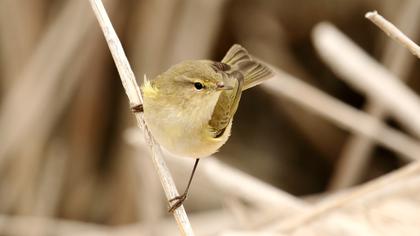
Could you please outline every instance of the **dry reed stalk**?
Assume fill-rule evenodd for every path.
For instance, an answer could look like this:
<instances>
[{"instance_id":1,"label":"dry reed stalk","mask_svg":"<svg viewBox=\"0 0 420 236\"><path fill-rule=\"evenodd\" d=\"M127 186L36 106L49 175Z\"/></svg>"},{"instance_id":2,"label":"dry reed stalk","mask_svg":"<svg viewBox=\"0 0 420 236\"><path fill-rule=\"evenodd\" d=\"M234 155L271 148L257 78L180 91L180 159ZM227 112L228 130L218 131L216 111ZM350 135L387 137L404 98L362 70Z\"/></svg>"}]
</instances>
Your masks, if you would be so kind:
<instances>
[{"instance_id":1,"label":"dry reed stalk","mask_svg":"<svg viewBox=\"0 0 420 236\"><path fill-rule=\"evenodd\" d=\"M276 72L276 77L262 84L265 89L277 96L281 95L337 123L342 127L348 128L355 132L365 135L394 150L410 159L415 160L418 156L418 144L414 140L394 129L385 127L381 122L376 119L329 96L281 71L277 69L273 68ZM293 229L343 205L354 200L376 191L388 185L388 183L399 181L416 172L420 169L420 162L416 162L412 164L388 175L364 185L350 194L338 197L331 202L319 204L318 206L278 224L273 226L273 230L288 230ZM410 151L406 152L408 147L414 148ZM299 94L305 94L304 98Z\"/></svg>"},{"instance_id":2,"label":"dry reed stalk","mask_svg":"<svg viewBox=\"0 0 420 236\"><path fill-rule=\"evenodd\" d=\"M49 152L47 154L47 158L45 166L45 169L42 174L41 180L39 181L38 192L37 192L35 205L33 210L33 214L37 216L46 217L54 217L57 212L59 204L62 191L62 188L66 174L66 168L69 158L66 151L64 145L61 140L55 140L51 145ZM38 225L36 232L32 231L32 235L46 235L46 231L51 227L48 225Z\"/></svg>"},{"instance_id":3,"label":"dry reed stalk","mask_svg":"<svg viewBox=\"0 0 420 236\"><path fill-rule=\"evenodd\" d=\"M239 197L231 196L226 199L224 204L239 223L238 229L240 229L252 231L260 228L272 222L279 221L279 219L285 219L291 216L300 213L295 211L288 211L286 207L283 206L270 208L264 207L257 208L253 205L257 204L250 204L246 201L242 201ZM310 208L309 204L306 205L305 210ZM298 198L295 199L298 200Z\"/></svg>"},{"instance_id":4,"label":"dry reed stalk","mask_svg":"<svg viewBox=\"0 0 420 236\"><path fill-rule=\"evenodd\" d=\"M91 5L94 12L102 29L115 63L119 72L122 83L130 102L130 107L135 107L142 104L142 99L140 91L121 44L119 40L102 3L101 0L90 0ZM163 158L162 150L153 138L148 130L143 118L143 115L140 111L135 113L138 125L144 132L145 137L153 153L152 157L167 198L169 200L179 195L173 180ZM193 231L189 222L185 209L181 206L174 211L174 215L182 235L194 235Z\"/></svg>"},{"instance_id":5,"label":"dry reed stalk","mask_svg":"<svg viewBox=\"0 0 420 236\"><path fill-rule=\"evenodd\" d=\"M103 156L103 143L107 136L107 128L110 122L108 110L112 108L112 96L109 96L109 92L113 89L110 85L112 79L108 79L109 56L104 43L97 43L101 36L101 31L98 29L90 32L87 36L84 44L80 45L79 52L75 57L72 62L67 65L67 69L63 74L63 80L60 90L60 98L56 99L54 106L60 107L61 111L66 113L66 117L64 118L66 129L59 131L59 135L65 135L67 141L65 144L71 158L71 160L68 164L68 170L66 178L65 187L67 194L63 195L62 203L60 211L62 215L69 218L76 219L83 219L90 213L92 202L100 201L96 195L100 188L100 182L102 179L98 173L98 164ZM112 15L118 7L115 5L108 5ZM125 205L130 202L122 200L118 209L124 209ZM111 204L100 209L104 211L115 206ZM63 103L62 99L68 96L71 103ZM117 211L115 214L107 214L106 220L117 215ZM99 198L105 198L109 195L102 194ZM91 10L88 2L86 2L87 10ZM110 183L109 190L114 187ZM63 118L63 112L60 117Z\"/></svg>"},{"instance_id":6,"label":"dry reed stalk","mask_svg":"<svg viewBox=\"0 0 420 236\"><path fill-rule=\"evenodd\" d=\"M174 0L170 1L164 0L146 0L139 2L134 19L135 19L130 32L133 32L130 51L134 52L133 59L133 63L136 74L146 74L154 76L158 74L163 68L163 63L167 57L167 52L173 36L177 34L175 26L177 22L179 9L183 5L183 0Z\"/></svg>"},{"instance_id":7,"label":"dry reed stalk","mask_svg":"<svg viewBox=\"0 0 420 236\"><path fill-rule=\"evenodd\" d=\"M365 17L372 21L374 23L386 33L389 37L398 42L408 49L411 53L419 58L420 58L420 47L403 33L396 27L375 11L370 12L366 13Z\"/></svg>"},{"instance_id":8,"label":"dry reed stalk","mask_svg":"<svg viewBox=\"0 0 420 236\"><path fill-rule=\"evenodd\" d=\"M133 176L128 180L133 199L133 208L137 215L137 220L142 223L149 234L159 234L159 229L155 226L161 219L167 216L167 211L166 198L161 186L160 181L156 173L153 162L150 156L153 155L145 141L141 130L136 127L132 127L132 125L127 129L124 123L124 139L120 140L116 148L117 150L118 156L124 156L124 162L127 162L128 167ZM125 123L132 124L132 117L129 119L132 114L126 112L126 101L122 100L119 113L124 116L122 120L126 121ZM143 139L143 145L138 145L131 142L138 139ZM168 163L172 176L177 176L176 171Z\"/></svg>"},{"instance_id":9,"label":"dry reed stalk","mask_svg":"<svg viewBox=\"0 0 420 236\"><path fill-rule=\"evenodd\" d=\"M363 185L351 193L321 204L311 210L310 212L303 214L299 217L293 219L293 218L288 221L280 223L276 228L287 231L293 230L300 226L320 217L347 204L351 203L357 200L360 201L378 192L389 192L387 187L391 184L398 186L402 184L397 181L404 181L409 176L420 171L420 162L418 161L392 173L379 178ZM411 40L401 33L397 28L386 21L375 12L371 13L368 13L366 17L372 20L392 37L404 44L413 54L418 56L418 46L413 44Z\"/></svg>"},{"instance_id":10,"label":"dry reed stalk","mask_svg":"<svg viewBox=\"0 0 420 236\"><path fill-rule=\"evenodd\" d=\"M30 235L28 234L22 234L23 230L35 229L40 225L49 225L48 235L67 236L111 236L109 235L118 236L149 235L146 227L142 224L130 224L112 227L99 224L64 219L34 216L20 216L0 215L0 224L7 222L16 227L8 227L5 231L1 232L6 235ZM204 212L191 214L191 220L197 227L197 235L216 235L225 230L236 228L238 227L236 220L224 210L209 210ZM177 226L171 218L164 218L159 221L156 227L158 227L160 236L173 236L177 228Z\"/></svg>"},{"instance_id":11,"label":"dry reed stalk","mask_svg":"<svg viewBox=\"0 0 420 236\"><path fill-rule=\"evenodd\" d=\"M87 13L85 7L86 2L82 0L70 1L66 4L56 20L51 23L22 73L19 80L15 83L5 96L3 102L0 113L0 141L0 168L11 155L22 143L27 143L22 139L30 139L33 132L33 127L37 127L46 114L50 114L52 120L53 118L50 108L55 101L56 92L62 78L59 76L69 63L70 60L74 58L74 53L89 31L93 19L86 17ZM19 115L22 111L22 104L24 104L25 111L25 115ZM81 16L74 16L76 11ZM72 22L70 26L68 22Z\"/></svg>"},{"instance_id":12,"label":"dry reed stalk","mask_svg":"<svg viewBox=\"0 0 420 236\"><path fill-rule=\"evenodd\" d=\"M135 10L133 19L129 31L131 35L128 47L130 52L132 52L132 63L135 74L140 74L157 75L163 68L163 63L167 57L167 51L172 37L177 30L175 27L178 19L179 9L182 4L182 0L175 0L171 1L163 0L145 0L138 3ZM140 184L136 184L137 196L138 214L140 218L145 220L146 225L152 226L167 212L163 210L162 202L163 194L159 185L159 181L154 171L153 164L150 159L141 157L139 159L138 153L143 153L148 156L150 154L148 146L135 149L136 155L130 154L133 158L139 178ZM130 119L129 114L125 116L124 120ZM152 231L154 227L150 227Z\"/></svg>"},{"instance_id":13,"label":"dry reed stalk","mask_svg":"<svg viewBox=\"0 0 420 236\"><path fill-rule=\"evenodd\" d=\"M277 70L277 77L266 82L262 86L267 90L272 92L276 95L282 95L338 123L342 126L346 127L370 137L400 153L407 151L406 147L401 147L407 145L417 148L417 143L394 129L387 128L381 124L378 120L364 113L343 104L337 100L329 97L316 89L311 87L288 75ZM330 202L324 202L305 212L289 219L285 221L280 222L272 227L273 230L281 230L286 231L294 229L348 203L361 198L373 192L380 191L385 187L392 183L402 180L406 177L420 170L420 162L414 162L414 163L390 174L365 184L358 189L348 194L338 197ZM406 157L416 158L419 152L413 149ZM395 145L397 138L404 142L410 140L409 143ZM306 94L304 100L299 94ZM382 127L380 130L377 126Z\"/></svg>"},{"instance_id":14,"label":"dry reed stalk","mask_svg":"<svg viewBox=\"0 0 420 236\"><path fill-rule=\"evenodd\" d=\"M369 162L369 155L375 146L375 142L364 135L353 134L344 146L340 156L336 164L334 172L329 185L329 190L335 190L351 186L358 183L361 179L363 174L366 169ZM415 58L409 55L408 51L401 47L399 47L393 41L387 41L382 60L383 64L389 69L391 73L396 75L401 79L405 81L412 66ZM401 29L403 29L410 35L415 35L418 31L420 15L418 14L420 5L420 1L416 0L410 0L403 3L402 9L397 12L398 17L396 21ZM369 114L381 120L383 120L387 114L386 109L383 105L374 101L368 101L363 110ZM388 4L395 5L394 1Z\"/></svg>"},{"instance_id":15,"label":"dry reed stalk","mask_svg":"<svg viewBox=\"0 0 420 236\"><path fill-rule=\"evenodd\" d=\"M137 146L131 155L131 159L134 164L136 168L137 178L136 177L137 182L136 186L138 213L139 217L144 225L149 228L152 233L158 234L155 227L160 219L166 214L166 211L162 201L164 199L163 194L159 186L159 180L154 172L153 162L149 158L145 158L151 155L150 151L146 150L147 146L145 144L144 147ZM139 157L138 153L142 153L146 155Z\"/></svg>"},{"instance_id":16,"label":"dry reed stalk","mask_svg":"<svg viewBox=\"0 0 420 236\"><path fill-rule=\"evenodd\" d=\"M287 193L239 170L222 163L223 162L218 161L216 156L211 156L200 161L200 168L205 175L206 178L201 181L200 184L205 186L214 185L224 193L245 200L262 208L272 207L274 206L289 212L299 212L304 210L307 206L304 202L293 196ZM175 165L190 166L191 163L186 159L182 159L167 152L168 161ZM129 132L126 137L129 143L134 144L142 149L145 145L144 140ZM257 192L261 194L254 194Z\"/></svg>"},{"instance_id":17,"label":"dry reed stalk","mask_svg":"<svg viewBox=\"0 0 420 236\"><path fill-rule=\"evenodd\" d=\"M195 184L190 190L191 196L195 197L190 197L188 203L192 205L206 206L210 208L219 207L222 196L218 193L218 189L212 185L203 171L197 171L194 177L194 182L199 184ZM173 176L179 176L180 178L175 179L175 183L181 185L185 184L184 180L181 176L185 177L186 173L190 172L192 163L191 159L179 157L174 157L170 152L164 152L165 157L170 168ZM125 134L125 138L126 142L135 147L143 154L143 158L148 157L148 152L150 156L151 155L150 151L144 139L138 129L131 128L126 130ZM160 208L162 205L161 201L158 206ZM151 178L155 179L155 175ZM158 192L162 192L160 188ZM199 168L201 170L201 163ZM155 195L159 197L159 194Z\"/></svg>"},{"instance_id":18,"label":"dry reed stalk","mask_svg":"<svg viewBox=\"0 0 420 236\"><path fill-rule=\"evenodd\" d=\"M279 11L271 9L276 6L275 2L268 3L261 1L245 1L230 9L227 17L232 19L234 25L232 27L235 38L249 50L252 54L281 68L306 82L311 83L318 81L308 71L298 60L294 51L291 47L293 41L288 33L287 27L284 22L279 19ZM291 125L316 148L316 150L329 159L335 159L335 153L340 152L342 140L344 141L345 134L325 119L303 109L296 109L295 104L283 103L279 109ZM297 32L303 29L300 21ZM284 138L289 139L286 134ZM322 138L318 135L322 133ZM309 15L306 19L310 19Z\"/></svg>"},{"instance_id":19,"label":"dry reed stalk","mask_svg":"<svg viewBox=\"0 0 420 236\"><path fill-rule=\"evenodd\" d=\"M44 155L43 151L52 131L57 123L57 120L65 109L70 101L79 82L82 78L83 70L87 67L92 56L96 57L99 53L94 53L96 49L88 45L83 45L79 54L75 55L76 59L71 62L63 59L62 63L56 64L61 72L45 76L51 79L53 78L62 80L57 84L49 85L43 84L41 85L59 87L60 95L54 99L50 98L57 95L55 91L50 90L48 95L42 99L45 104L38 110L48 109L48 112L37 111L36 116L42 115L42 119L33 120L37 125L33 124L30 129L25 131L26 135L21 138L28 139L26 148L19 152L13 161L11 168L14 169L10 172L15 176L7 176L8 180L3 187L8 191L1 195L3 200L0 203L0 208L7 212L8 209L14 206L13 201L21 200L22 204L19 208L19 212L30 212L34 204L31 200L35 198L30 192L37 183L39 171L38 170L42 164ZM72 25L68 25L66 21L62 20L67 26L59 24L60 30L79 29L80 22L84 21L84 17L76 17L81 20L76 22ZM71 36L89 41L96 38L96 32L89 32L88 35L76 34ZM59 38L60 42L63 42L63 47L78 47L78 45L68 44L64 38ZM76 2L64 7L62 14L69 10L74 9L74 4L81 4ZM58 50L57 54L51 56L53 58L60 57L60 53L65 53ZM50 49L44 48L45 51L41 51L39 53L47 54ZM30 64L38 64L43 62L37 61L30 61ZM59 37L69 37L61 32ZM58 30L49 28L47 32ZM57 70L50 66L47 70ZM37 98L38 94L29 95ZM26 81L31 79L29 77L25 77ZM47 42L41 42L40 46ZM89 157L83 160L91 160ZM30 93L37 93L35 90ZM20 140L14 140L15 143ZM46 40L50 43L52 41ZM64 17L63 15L58 17ZM30 76L29 72L27 76Z\"/></svg>"},{"instance_id":20,"label":"dry reed stalk","mask_svg":"<svg viewBox=\"0 0 420 236\"><path fill-rule=\"evenodd\" d=\"M33 48L36 44L41 30L45 4L43 0L26 1L24 0L2 0L0 3L0 43L1 53L0 55L2 64L1 68L2 78L0 82L4 90L8 89L15 81L15 79L22 67L30 56Z\"/></svg>"},{"instance_id":21,"label":"dry reed stalk","mask_svg":"<svg viewBox=\"0 0 420 236\"><path fill-rule=\"evenodd\" d=\"M330 214L325 214L313 221L309 222L303 226L296 227L290 235L311 235L315 233L315 235L333 235L338 234L332 232L339 232L346 235L416 235L418 231L417 219L419 218L419 207L416 200L418 195L418 187L420 179L418 170L414 175L392 183L367 195L349 202ZM329 199L324 202L334 202L334 200ZM279 225L282 222L278 221Z\"/></svg>"},{"instance_id":22,"label":"dry reed stalk","mask_svg":"<svg viewBox=\"0 0 420 236\"><path fill-rule=\"evenodd\" d=\"M388 40L388 36L381 34L380 37L382 40L386 40L385 46L383 51L381 61L391 72L404 81L407 81L411 72L412 72L414 63L416 62L417 58L411 56L409 51L399 45L399 44L392 40ZM420 35L420 31L418 30L420 15L418 14L420 10L420 2L416 0L407 0L401 6L399 11L394 11L398 16L395 20L399 27L406 32L412 38L418 38ZM394 5L389 2L388 3L390 5Z\"/></svg>"},{"instance_id":23,"label":"dry reed stalk","mask_svg":"<svg viewBox=\"0 0 420 236\"><path fill-rule=\"evenodd\" d=\"M402 155L408 160L417 160L419 151L419 143L406 135L395 129L387 127L381 122L367 114L356 109L307 84L292 76L278 69L273 67L276 72L276 76L272 79L265 82L261 85L265 90L280 98L285 97L333 122L342 128L367 136L388 148ZM305 94L304 98L301 94Z\"/></svg>"},{"instance_id":24,"label":"dry reed stalk","mask_svg":"<svg viewBox=\"0 0 420 236\"><path fill-rule=\"evenodd\" d=\"M322 202L313 207L309 210L301 214L271 225L265 229L271 232L277 231L282 232L291 232L302 226L320 218L331 212L339 209L356 201L362 201L375 194L385 193L389 193L389 190L395 189L394 186L397 186L404 182L407 178L420 171L420 161L417 161L389 174L385 175L362 185L353 191L330 200Z\"/></svg>"},{"instance_id":25,"label":"dry reed stalk","mask_svg":"<svg viewBox=\"0 0 420 236\"><path fill-rule=\"evenodd\" d=\"M247 209L247 208L240 199L234 196L227 196L224 201L224 205L227 209L239 223L239 228L247 228L251 225L252 225L251 221L251 217ZM257 210L253 212L257 213Z\"/></svg>"},{"instance_id":26,"label":"dry reed stalk","mask_svg":"<svg viewBox=\"0 0 420 236\"><path fill-rule=\"evenodd\" d=\"M39 185L36 193L30 195L29 197L33 198L32 201L27 200L19 204L19 208L24 208L23 213L31 214L38 217L52 217L54 216L58 206L61 189L65 171L65 152L63 151L62 144L57 141L51 145L51 149L46 163L42 178L37 184L35 181L29 182L36 186L28 186L33 188L38 185ZM7 226L3 224L2 233L7 229L22 233L16 235L30 235L34 236L39 235L45 235L47 231L51 228L51 225L41 223L48 223L48 221L41 221L40 224L33 225L33 227L23 227L19 224L13 224L16 222L12 221L7 223ZM29 208L28 203L33 203Z\"/></svg>"},{"instance_id":27,"label":"dry reed stalk","mask_svg":"<svg viewBox=\"0 0 420 236\"><path fill-rule=\"evenodd\" d=\"M206 176L211 179L215 178L215 176L220 175L220 173L224 173L220 177L216 177L221 180L213 183L220 186L223 192L227 192L230 195L240 197L244 197L244 192L241 189L240 185L248 187L250 182L245 178L239 178L236 182L234 177L233 179L229 176L236 175L237 169L232 172L232 168L225 168L228 166L224 166L224 168L219 169L215 169L208 174L208 170L213 170L212 165L215 161L218 165L224 165L220 163L215 159L205 159L202 167L205 171ZM372 196L377 196L381 194L385 194L391 192L389 191L393 191L394 187L399 186L401 183L395 183L391 185L386 185L388 180L384 180L381 184L386 186L387 190L375 191L370 195L366 196L366 198L372 198ZM250 198L245 197L243 198L249 201L253 204L257 205L266 203L266 199L263 199L266 194L261 194L261 199L256 199L259 197L253 196ZM259 191L263 185L256 188L250 187L250 190L254 190L254 194L257 190L260 194L261 191ZM280 208L289 213L292 211L294 215L294 212L298 213L299 211L288 210L286 210L283 206ZM343 196L339 196L327 202L331 203L333 201L337 201ZM283 203L290 203L294 205L293 201L284 200ZM306 211L311 211L311 207L305 207ZM329 204L322 202L320 205L325 204ZM409 171L409 175L414 172ZM299 218L299 213L295 216ZM238 189L240 191L231 191ZM269 219L275 219L274 216ZM232 182L236 184L228 184ZM276 216L278 220L278 212ZM272 233L267 235L273 235ZM274 209L279 209L278 207ZM301 212L305 212L304 211L300 211ZM176 162L179 163L179 161Z\"/></svg>"},{"instance_id":28,"label":"dry reed stalk","mask_svg":"<svg viewBox=\"0 0 420 236\"><path fill-rule=\"evenodd\" d=\"M272 208L281 209L282 211L286 211L292 214L304 211L306 209L307 205L293 196L258 179L222 163L214 158L207 158L209 159L204 159L201 167L206 174L208 179L224 193L243 199L262 209Z\"/></svg>"},{"instance_id":29,"label":"dry reed stalk","mask_svg":"<svg viewBox=\"0 0 420 236\"><path fill-rule=\"evenodd\" d=\"M223 15L223 7L225 6L226 0L216 0L212 1L202 0L186 0L181 6L178 22L174 27L177 31L171 38L168 48L168 54L164 64L167 66L174 64L187 59L199 59L208 58L211 56L212 48L217 38L220 27L222 23Z\"/></svg>"},{"instance_id":30,"label":"dry reed stalk","mask_svg":"<svg viewBox=\"0 0 420 236\"><path fill-rule=\"evenodd\" d=\"M411 132L420 138L420 100L418 96L398 79L387 71L383 66L374 60L332 25L328 23L321 23L315 27L313 34L313 38L316 49L322 58L331 68L334 72L351 85L362 91L367 95L378 102L383 104L392 115L402 123Z\"/></svg>"},{"instance_id":31,"label":"dry reed stalk","mask_svg":"<svg viewBox=\"0 0 420 236\"><path fill-rule=\"evenodd\" d=\"M394 196L396 198L400 197L402 198L406 198L410 199L411 197L409 194L417 195L418 191L418 187L420 183L420 173L415 173L415 174L399 181L394 182L389 184L385 189L373 192L366 196L361 199L360 203L365 204L365 203L369 204L370 203L374 204L385 199L390 198L390 196ZM357 187L349 191L350 194L353 191L357 191ZM396 214L395 217L399 217ZM412 202L415 204L417 202ZM329 201L331 200L326 200Z\"/></svg>"},{"instance_id":32,"label":"dry reed stalk","mask_svg":"<svg viewBox=\"0 0 420 236\"><path fill-rule=\"evenodd\" d=\"M285 236L282 234L278 233L272 234L274 233L262 232L256 232L238 231L239 230L233 231L227 231L221 234L221 236Z\"/></svg>"},{"instance_id":33,"label":"dry reed stalk","mask_svg":"<svg viewBox=\"0 0 420 236\"><path fill-rule=\"evenodd\" d=\"M47 225L51 226L49 233L52 235L75 235L88 235L94 233L100 235L109 235L111 228L106 226L84 222L80 222L76 221L59 219L55 218L49 218L33 216L18 216L0 215L0 224L7 223L15 227L6 227L2 234L7 235L30 235L32 234L27 234L27 231L33 229L37 229L39 225ZM24 229L26 232L22 232Z\"/></svg>"},{"instance_id":34,"label":"dry reed stalk","mask_svg":"<svg viewBox=\"0 0 420 236\"><path fill-rule=\"evenodd\" d=\"M151 235L147 227L143 224L132 224L110 227L104 227L98 226L96 229L95 225L86 223L85 226L81 221L78 225L74 223L77 227L72 230L70 227L72 222L57 220L56 221L52 220L53 224L55 222L56 235L91 235L106 236L110 235L117 236L147 235ZM206 235L204 236L218 235L223 231L239 227L236 220L224 210L208 210L204 212L196 213L190 215L191 222L195 225L197 235ZM155 227L160 230L159 231L158 235L163 236L173 236L177 228L172 219L168 218L165 218L160 220ZM26 218L20 219L17 217L9 217L16 221L20 220L23 224ZM64 231L68 229L68 234Z\"/></svg>"},{"instance_id":35,"label":"dry reed stalk","mask_svg":"<svg viewBox=\"0 0 420 236\"><path fill-rule=\"evenodd\" d=\"M20 155L16 156L10 169L12 170L8 177L8 180L4 186L7 191L2 197L3 200L0 204L0 211L7 213L13 210L17 214L30 214L35 203L36 188L39 175L41 171L43 162L39 160L43 155L42 146L36 145L38 144L27 143L27 147L19 152Z\"/></svg>"},{"instance_id":36,"label":"dry reed stalk","mask_svg":"<svg viewBox=\"0 0 420 236\"><path fill-rule=\"evenodd\" d=\"M230 213L223 209L217 209L213 210L208 210L200 212L194 213L189 214L190 219L194 226L195 233L198 235L209 236L218 235L226 230L238 228L238 222ZM146 234L141 234L146 232L143 224L133 224L114 228L110 233L117 236L131 236L137 232L141 232L140 235L148 235ZM159 230L158 236L173 236L177 226L176 226L171 218L165 218L160 220L156 226Z\"/></svg>"}]
</instances>

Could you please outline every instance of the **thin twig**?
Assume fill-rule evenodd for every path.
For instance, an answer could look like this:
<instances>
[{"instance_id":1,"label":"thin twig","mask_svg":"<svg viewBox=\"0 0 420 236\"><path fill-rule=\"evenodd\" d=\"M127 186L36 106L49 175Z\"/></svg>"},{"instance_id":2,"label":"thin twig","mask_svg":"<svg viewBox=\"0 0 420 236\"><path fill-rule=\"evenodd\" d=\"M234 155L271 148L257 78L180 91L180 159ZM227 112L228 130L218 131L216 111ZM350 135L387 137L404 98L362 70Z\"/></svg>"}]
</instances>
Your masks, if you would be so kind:
<instances>
[{"instance_id":1,"label":"thin twig","mask_svg":"<svg viewBox=\"0 0 420 236\"><path fill-rule=\"evenodd\" d=\"M265 89L272 92L275 95L282 95L304 106L345 127L374 139L388 147L399 152L406 150L399 145L407 145L418 148L416 142L398 131L384 126L381 122L365 113L346 105L308 85L291 76L276 69L277 78L272 79L262 84ZM386 176L368 183L351 193L337 198L332 201L323 203L308 211L273 226L272 230L281 230L286 231L294 229L350 202L382 188L392 182L400 180L420 170L420 162L416 162L412 164ZM418 152L413 149L410 154L406 153L414 159L418 157ZM404 140L410 143L394 145L396 140ZM305 94L304 98L299 94Z\"/></svg>"},{"instance_id":2,"label":"thin twig","mask_svg":"<svg viewBox=\"0 0 420 236\"><path fill-rule=\"evenodd\" d=\"M280 223L280 224L274 227L276 230L289 231L308 223L328 213L354 201L359 200L377 191L384 190L390 184L404 179L420 170L420 162L416 160L416 162L387 175L367 183L363 185L355 191L332 200L333 201L324 202L307 212L299 216ZM365 66L373 66L374 69L370 68L361 71L364 73L375 71L376 64L364 57L353 57L356 56L360 56L359 49L352 45L344 44L341 37L332 26L324 24L317 27L315 35L316 43L321 44L323 50L319 50L321 54L330 59L337 54L328 50L331 50L327 43L336 45L341 50L333 52L343 52L343 48L347 53L345 53L347 62L353 62L356 60L359 62L369 64ZM396 84L388 84L385 88L397 90L399 95L402 92L400 87L392 87ZM349 69L353 71L358 70L351 66L347 65L350 69L340 68L349 74ZM333 37L340 40L333 40L319 37L328 37L326 36ZM381 68L380 70L382 75L389 77ZM381 78L381 76L375 76L375 80ZM417 106L415 101L410 105ZM375 75L375 73L367 73L371 76ZM329 60L329 63L334 64L333 60ZM390 80L397 80L391 77ZM334 60L338 60L336 55ZM410 96L409 100L414 99ZM350 47L351 50L346 50ZM328 52L325 52L326 47ZM325 55L329 55L330 57L325 56Z\"/></svg>"},{"instance_id":3,"label":"thin twig","mask_svg":"<svg viewBox=\"0 0 420 236\"><path fill-rule=\"evenodd\" d=\"M380 28L390 37L396 41L400 43L405 47L414 55L420 58L420 47L403 33L396 27L395 26L380 15L379 15L377 11L374 11L366 13L365 17L370 20Z\"/></svg>"},{"instance_id":4,"label":"thin twig","mask_svg":"<svg viewBox=\"0 0 420 236\"><path fill-rule=\"evenodd\" d=\"M393 116L401 122L401 124L408 128L408 130L420 138L420 100L418 95L416 94L375 60L374 60L336 28L332 25L328 23L320 23L315 28L313 32L313 38L315 47L322 58L331 68L334 72L338 74L340 79L343 79L351 85L360 90L378 102L382 103Z\"/></svg>"},{"instance_id":5,"label":"thin twig","mask_svg":"<svg viewBox=\"0 0 420 236\"><path fill-rule=\"evenodd\" d=\"M373 140L365 136L353 133L344 146L340 156L337 161L333 175L330 180L329 189L334 190L351 186L360 182L370 160L369 156L376 144ZM389 69L391 73L397 75L401 80L406 81L416 58L411 56L409 52L404 48L389 39L384 50L382 61L385 66ZM410 35L417 35L419 23L420 15L418 14L420 9L420 1L415 0L404 1L400 11L396 12L397 17L396 22L399 27L404 30ZM372 101L368 100L363 110L382 121L388 114L386 107L382 104L374 100ZM393 1L391 5L395 5Z\"/></svg>"},{"instance_id":6,"label":"thin twig","mask_svg":"<svg viewBox=\"0 0 420 236\"><path fill-rule=\"evenodd\" d=\"M140 91L121 44L112 25L101 0L90 0L91 5L94 12L102 29L120 76L123 85L130 102L131 108L143 103ZM167 198L170 199L178 196L178 192L169 171L163 158L162 151L160 147L152 137L146 126L142 113L139 112L135 113L138 125L144 131L145 137L152 150L154 163L163 187ZM174 211L174 215L182 235L194 235L186 213L184 208L182 206Z\"/></svg>"}]
</instances>

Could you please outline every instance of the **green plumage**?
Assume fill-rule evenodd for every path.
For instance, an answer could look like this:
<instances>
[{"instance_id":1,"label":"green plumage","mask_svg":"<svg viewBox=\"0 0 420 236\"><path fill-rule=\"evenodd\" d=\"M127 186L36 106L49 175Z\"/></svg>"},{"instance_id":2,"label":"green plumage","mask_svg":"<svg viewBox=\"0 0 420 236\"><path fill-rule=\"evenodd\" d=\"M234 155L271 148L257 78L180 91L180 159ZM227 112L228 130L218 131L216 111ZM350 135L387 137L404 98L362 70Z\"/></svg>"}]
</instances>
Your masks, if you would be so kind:
<instances>
[{"instance_id":1,"label":"green plumage","mask_svg":"<svg viewBox=\"0 0 420 236\"><path fill-rule=\"evenodd\" d=\"M232 90L226 90L221 93L218 100L212 115L209 125L213 131L216 138L222 135L231 121L238 107L242 92L243 91L260 83L264 80L272 76L271 70L267 67L252 59L246 50L242 46L235 44L230 49L222 60L222 64L216 67L221 68L226 75L233 81L234 86Z\"/></svg>"},{"instance_id":2,"label":"green plumage","mask_svg":"<svg viewBox=\"0 0 420 236\"><path fill-rule=\"evenodd\" d=\"M152 80L146 80L142 87L144 116L147 126L159 144L172 153L177 155L198 158L206 157L217 151L228 139L231 129L232 119L238 107L242 91L258 84L271 76L271 70L251 58L245 49L238 45L234 45L221 62L206 60L190 60L181 62L173 66Z\"/></svg>"}]
</instances>

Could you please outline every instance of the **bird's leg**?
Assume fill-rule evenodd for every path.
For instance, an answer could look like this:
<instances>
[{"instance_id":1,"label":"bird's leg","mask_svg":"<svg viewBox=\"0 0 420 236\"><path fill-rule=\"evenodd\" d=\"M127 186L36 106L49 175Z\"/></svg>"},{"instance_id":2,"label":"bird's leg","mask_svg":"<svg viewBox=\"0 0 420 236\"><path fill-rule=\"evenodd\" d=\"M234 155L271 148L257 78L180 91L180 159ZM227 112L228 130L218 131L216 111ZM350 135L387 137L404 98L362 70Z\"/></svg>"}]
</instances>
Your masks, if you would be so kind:
<instances>
[{"instance_id":1,"label":"bird's leg","mask_svg":"<svg viewBox=\"0 0 420 236\"><path fill-rule=\"evenodd\" d=\"M196 159L192 172L189 179L188 184L183 194L175 197L169 200L170 203L175 202L173 205L171 205L169 210L167 210L171 213L181 206L186 199L191 183L197 167L198 165L199 159Z\"/></svg>"}]
</instances>

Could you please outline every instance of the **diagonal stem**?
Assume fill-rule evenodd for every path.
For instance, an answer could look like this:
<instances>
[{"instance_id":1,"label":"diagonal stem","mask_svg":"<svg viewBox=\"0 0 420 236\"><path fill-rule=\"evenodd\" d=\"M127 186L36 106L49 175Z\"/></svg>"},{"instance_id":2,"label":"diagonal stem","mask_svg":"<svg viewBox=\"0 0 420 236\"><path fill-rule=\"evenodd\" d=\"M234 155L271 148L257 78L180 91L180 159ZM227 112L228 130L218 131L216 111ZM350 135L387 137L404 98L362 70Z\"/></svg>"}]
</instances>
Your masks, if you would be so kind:
<instances>
[{"instance_id":1,"label":"diagonal stem","mask_svg":"<svg viewBox=\"0 0 420 236\"><path fill-rule=\"evenodd\" d=\"M142 97L133 72L131 68L120 41L112 25L101 0L90 0L91 5L94 12L101 27L110 50L119 73L123 85L131 106L129 107L138 107L142 102ZM143 119L143 113L139 112L134 112L138 125L144 132L145 137L153 154L152 156L154 165L165 192L167 198L170 199L178 195L178 193L172 177L163 158L162 150L158 144L151 135ZM194 234L187 215L184 208L181 206L173 212L174 217L178 225L180 231L182 235L190 236Z\"/></svg>"}]
</instances>

